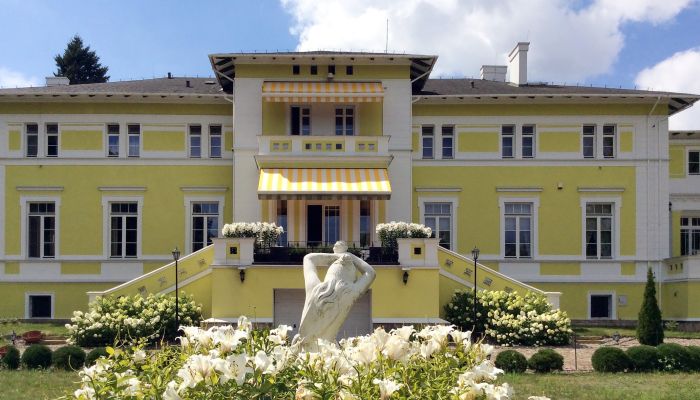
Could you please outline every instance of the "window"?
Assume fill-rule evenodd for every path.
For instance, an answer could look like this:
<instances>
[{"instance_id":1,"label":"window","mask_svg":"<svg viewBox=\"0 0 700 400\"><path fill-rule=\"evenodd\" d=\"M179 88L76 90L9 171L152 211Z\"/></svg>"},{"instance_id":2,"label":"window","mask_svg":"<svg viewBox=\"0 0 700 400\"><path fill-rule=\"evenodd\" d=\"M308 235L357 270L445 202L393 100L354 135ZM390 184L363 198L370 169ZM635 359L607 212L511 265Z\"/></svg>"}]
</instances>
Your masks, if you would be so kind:
<instances>
[{"instance_id":1,"label":"window","mask_svg":"<svg viewBox=\"0 0 700 400\"><path fill-rule=\"evenodd\" d=\"M504 203L504 254L506 258L532 258L532 203Z\"/></svg>"},{"instance_id":2,"label":"window","mask_svg":"<svg viewBox=\"0 0 700 400\"><path fill-rule=\"evenodd\" d=\"M26 157L37 157L38 153L38 125L33 123L25 125L26 133Z\"/></svg>"},{"instance_id":3,"label":"window","mask_svg":"<svg viewBox=\"0 0 700 400\"><path fill-rule=\"evenodd\" d=\"M219 206L218 202L193 202L192 207L192 252L199 250L212 243L212 238L218 237L218 226Z\"/></svg>"},{"instance_id":4,"label":"window","mask_svg":"<svg viewBox=\"0 0 700 400\"><path fill-rule=\"evenodd\" d=\"M335 134L338 135L348 135L346 136L354 135L354 108L350 106L346 107L339 107L335 109Z\"/></svg>"},{"instance_id":5,"label":"window","mask_svg":"<svg viewBox=\"0 0 700 400\"><path fill-rule=\"evenodd\" d=\"M700 151L690 151L688 154L688 173L691 175L700 175Z\"/></svg>"},{"instance_id":6,"label":"window","mask_svg":"<svg viewBox=\"0 0 700 400\"><path fill-rule=\"evenodd\" d=\"M201 125L189 125L189 158L201 158Z\"/></svg>"},{"instance_id":7,"label":"window","mask_svg":"<svg viewBox=\"0 0 700 400\"><path fill-rule=\"evenodd\" d=\"M616 145L615 141L616 133L616 125L603 125L603 154L604 158L614 158L615 156Z\"/></svg>"},{"instance_id":8,"label":"window","mask_svg":"<svg viewBox=\"0 0 700 400\"><path fill-rule=\"evenodd\" d=\"M596 142L596 125L583 125L582 131L583 137L582 136L583 158L595 158Z\"/></svg>"},{"instance_id":9,"label":"window","mask_svg":"<svg viewBox=\"0 0 700 400\"><path fill-rule=\"evenodd\" d=\"M318 66L316 65L311 65L310 68L310 74L313 75L317 75L318 73Z\"/></svg>"},{"instance_id":10,"label":"window","mask_svg":"<svg viewBox=\"0 0 700 400\"><path fill-rule=\"evenodd\" d=\"M279 236L278 241L278 246L287 246L288 238L288 205L287 200L277 200L277 225L283 228L283 233Z\"/></svg>"},{"instance_id":11,"label":"window","mask_svg":"<svg viewBox=\"0 0 700 400\"><path fill-rule=\"evenodd\" d=\"M425 225L432 229L432 237L440 238L439 242L440 246L450 249L451 247L452 231L452 203L434 202L426 202L425 205L424 217Z\"/></svg>"},{"instance_id":12,"label":"window","mask_svg":"<svg viewBox=\"0 0 700 400\"><path fill-rule=\"evenodd\" d=\"M292 67L292 71L293 75L299 75L300 73L300 66L298 65L293 65Z\"/></svg>"},{"instance_id":13,"label":"window","mask_svg":"<svg viewBox=\"0 0 700 400\"><path fill-rule=\"evenodd\" d=\"M681 217L681 255L693 255L700 254L700 217Z\"/></svg>"},{"instance_id":14,"label":"window","mask_svg":"<svg viewBox=\"0 0 700 400\"><path fill-rule=\"evenodd\" d=\"M335 65L328 65L328 73L331 74L335 74L336 72L336 70Z\"/></svg>"},{"instance_id":15,"label":"window","mask_svg":"<svg viewBox=\"0 0 700 400\"><path fill-rule=\"evenodd\" d=\"M612 258L613 239L613 205L609 203L588 203L586 206L586 219L585 223L586 231L586 257L589 259L608 259Z\"/></svg>"},{"instance_id":16,"label":"window","mask_svg":"<svg viewBox=\"0 0 700 400\"><path fill-rule=\"evenodd\" d=\"M326 244L332 244L339 240L340 240L340 206L324 206L324 229L325 237L324 239Z\"/></svg>"},{"instance_id":17,"label":"window","mask_svg":"<svg viewBox=\"0 0 700 400\"><path fill-rule=\"evenodd\" d=\"M443 125L441 129L442 129L442 159L454 159L454 126L450 125L447 126Z\"/></svg>"},{"instance_id":18,"label":"window","mask_svg":"<svg viewBox=\"0 0 700 400\"><path fill-rule=\"evenodd\" d=\"M369 246L371 243L371 204L370 200L360 200L360 246L363 247Z\"/></svg>"},{"instance_id":19,"label":"window","mask_svg":"<svg viewBox=\"0 0 700 400\"><path fill-rule=\"evenodd\" d=\"M613 303L612 298L614 297L610 294L591 294L589 298L590 310L590 319L596 318L607 319L613 318Z\"/></svg>"},{"instance_id":20,"label":"window","mask_svg":"<svg viewBox=\"0 0 700 400\"><path fill-rule=\"evenodd\" d=\"M129 124L127 128L128 138L128 157L140 157L140 125L136 124Z\"/></svg>"},{"instance_id":21,"label":"window","mask_svg":"<svg viewBox=\"0 0 700 400\"><path fill-rule=\"evenodd\" d=\"M290 130L291 135L311 135L311 121L310 108L306 107L292 106L290 110L291 117L290 120L291 123Z\"/></svg>"},{"instance_id":22,"label":"window","mask_svg":"<svg viewBox=\"0 0 700 400\"><path fill-rule=\"evenodd\" d=\"M137 257L138 223L138 203L134 202L118 202L110 203L110 257L115 258L133 258Z\"/></svg>"},{"instance_id":23,"label":"window","mask_svg":"<svg viewBox=\"0 0 700 400\"><path fill-rule=\"evenodd\" d=\"M46 125L46 157L58 157L58 146L59 148L58 139L58 124L52 123Z\"/></svg>"},{"instance_id":24,"label":"window","mask_svg":"<svg viewBox=\"0 0 700 400\"><path fill-rule=\"evenodd\" d=\"M422 126L422 159L434 159L434 126Z\"/></svg>"},{"instance_id":25,"label":"window","mask_svg":"<svg viewBox=\"0 0 700 400\"><path fill-rule=\"evenodd\" d=\"M55 202L33 202L28 204L29 208L28 219L28 257L33 258L55 258L55 253L56 218L55 211Z\"/></svg>"},{"instance_id":26,"label":"window","mask_svg":"<svg viewBox=\"0 0 700 400\"><path fill-rule=\"evenodd\" d=\"M222 125L209 125L209 156L212 158L222 158Z\"/></svg>"},{"instance_id":27,"label":"window","mask_svg":"<svg viewBox=\"0 0 700 400\"><path fill-rule=\"evenodd\" d=\"M107 153L108 157L118 157L119 155L120 128L118 124L107 124L107 137L108 149Z\"/></svg>"},{"instance_id":28,"label":"window","mask_svg":"<svg viewBox=\"0 0 700 400\"><path fill-rule=\"evenodd\" d=\"M49 294L27 294L27 318L53 318L53 296Z\"/></svg>"},{"instance_id":29,"label":"window","mask_svg":"<svg viewBox=\"0 0 700 400\"><path fill-rule=\"evenodd\" d=\"M352 65L348 65L347 67L346 65L346 75L353 75L354 73L354 67Z\"/></svg>"},{"instance_id":30,"label":"window","mask_svg":"<svg viewBox=\"0 0 700 400\"><path fill-rule=\"evenodd\" d=\"M535 154L535 125L523 125L521 129L522 153L522 158L534 158Z\"/></svg>"},{"instance_id":31,"label":"window","mask_svg":"<svg viewBox=\"0 0 700 400\"><path fill-rule=\"evenodd\" d=\"M502 158L514 158L514 141L515 125L503 125L501 132L501 144Z\"/></svg>"}]
</instances>

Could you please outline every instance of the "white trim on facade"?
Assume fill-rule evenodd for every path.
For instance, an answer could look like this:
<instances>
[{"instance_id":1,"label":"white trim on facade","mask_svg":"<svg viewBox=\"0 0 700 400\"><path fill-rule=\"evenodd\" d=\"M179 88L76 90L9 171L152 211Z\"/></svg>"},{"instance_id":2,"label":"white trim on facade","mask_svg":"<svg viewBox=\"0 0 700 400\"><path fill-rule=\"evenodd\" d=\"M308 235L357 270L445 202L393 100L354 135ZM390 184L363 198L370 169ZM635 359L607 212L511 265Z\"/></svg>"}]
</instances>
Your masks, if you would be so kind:
<instances>
[{"instance_id":1,"label":"white trim on facade","mask_svg":"<svg viewBox=\"0 0 700 400\"><path fill-rule=\"evenodd\" d=\"M103 257L108 259L117 260L132 260L136 261L142 259L142 254L143 232L142 226L143 222L143 196L108 196L104 195L101 200L103 211L103 218L102 222L103 230ZM137 220L137 252L136 257L131 258L111 257L110 252L111 245L110 224L110 215L111 213L110 204L117 202L136 202L138 211Z\"/></svg>"},{"instance_id":2,"label":"white trim on facade","mask_svg":"<svg viewBox=\"0 0 700 400\"><path fill-rule=\"evenodd\" d=\"M54 257L50 258L39 258L42 260L54 260L60 256L60 218L61 198L57 196L20 196L20 259L24 260L29 259L27 246L28 230L28 203L35 202L51 202L55 203L55 210L54 247Z\"/></svg>"},{"instance_id":3,"label":"white trim on facade","mask_svg":"<svg viewBox=\"0 0 700 400\"><path fill-rule=\"evenodd\" d=\"M200 196L196 195L184 196L185 224L185 243L184 254L188 254L192 253L192 203L197 202L214 202L218 203L218 213L217 230L220 232L223 226L224 222L225 196L208 196L204 195Z\"/></svg>"},{"instance_id":4,"label":"white trim on facade","mask_svg":"<svg viewBox=\"0 0 700 400\"><path fill-rule=\"evenodd\" d=\"M538 245L539 243L538 238L539 234L538 225L538 213L540 206L540 202L539 197L517 197L499 196L499 213L500 223L499 227L500 243L500 253L499 255L501 259L506 259L505 252L505 203L528 203L532 205L531 238L531 257L523 257L507 258L507 259L518 260L537 260L539 257Z\"/></svg>"},{"instance_id":5,"label":"white trim on facade","mask_svg":"<svg viewBox=\"0 0 700 400\"><path fill-rule=\"evenodd\" d=\"M34 319L30 317L30 300L29 302L31 296L51 296L51 309L50 318L53 319L55 315L55 292L25 292L25 311L24 315L25 319Z\"/></svg>"},{"instance_id":6,"label":"white trim on facade","mask_svg":"<svg viewBox=\"0 0 700 400\"><path fill-rule=\"evenodd\" d=\"M420 223L425 224L425 203L451 203L451 212L450 219L452 232L451 233L450 249L456 249L456 244L459 243L458 236L457 216L459 211L459 197L446 196L444 197L437 196L425 197L422 196L418 197L419 217Z\"/></svg>"}]
</instances>

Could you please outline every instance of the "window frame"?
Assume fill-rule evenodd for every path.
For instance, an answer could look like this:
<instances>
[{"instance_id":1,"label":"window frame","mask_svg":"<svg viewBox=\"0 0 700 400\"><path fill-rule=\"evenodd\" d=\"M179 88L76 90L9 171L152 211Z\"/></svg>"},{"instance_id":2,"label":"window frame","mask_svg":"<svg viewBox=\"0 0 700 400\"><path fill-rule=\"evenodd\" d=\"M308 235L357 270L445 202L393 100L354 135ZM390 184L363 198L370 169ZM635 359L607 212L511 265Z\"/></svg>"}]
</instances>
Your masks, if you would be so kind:
<instances>
[{"instance_id":1,"label":"window frame","mask_svg":"<svg viewBox=\"0 0 700 400\"><path fill-rule=\"evenodd\" d=\"M224 140L223 133L223 124L208 124L208 132L209 154L209 158L220 159L218 158L223 158L223 144ZM213 145L213 141L214 137L219 139L218 151L218 155L214 155L213 149L217 147ZM219 131L216 135L212 131L212 127L218 127Z\"/></svg>"},{"instance_id":2,"label":"window frame","mask_svg":"<svg viewBox=\"0 0 700 400\"><path fill-rule=\"evenodd\" d=\"M589 320L617 320L617 296L615 291L589 291L587 294L587 316ZM592 308L591 299L592 296L611 296L611 301L610 305L611 309L611 314L609 318L602 318L600 317L592 318L591 315Z\"/></svg>"},{"instance_id":3,"label":"window frame","mask_svg":"<svg viewBox=\"0 0 700 400\"><path fill-rule=\"evenodd\" d=\"M700 176L700 148L688 148L686 154L686 175L689 176ZM691 174L691 169L690 167L691 163L690 159L691 153L695 153L698 154L698 172L692 173Z\"/></svg>"},{"instance_id":4,"label":"window frame","mask_svg":"<svg viewBox=\"0 0 700 400\"><path fill-rule=\"evenodd\" d=\"M430 124L421 125L420 141L421 145L421 159L427 160L431 160L435 159L435 125ZM425 153L426 148L430 148L430 154L428 158ZM429 147L425 145L427 139L430 139L431 143ZM426 129L430 129L430 133L426 133Z\"/></svg>"},{"instance_id":5,"label":"window frame","mask_svg":"<svg viewBox=\"0 0 700 400\"><path fill-rule=\"evenodd\" d=\"M428 203L451 203L451 232L450 251L458 251L456 246L458 242L458 218L456 218L459 212L459 197L443 196L431 196L429 197L419 197L418 200L420 221L425 225L425 205Z\"/></svg>"},{"instance_id":6,"label":"window frame","mask_svg":"<svg viewBox=\"0 0 700 400\"><path fill-rule=\"evenodd\" d=\"M109 229L110 235L109 239L110 243L110 253L109 255L110 259L133 259L138 257L138 244L141 239L138 227L139 227L139 218L140 220L138 203L133 201L128 201L124 202L109 202ZM128 218L136 218L136 239L135 246L136 244L135 254L131 255L127 255L127 228L126 223ZM114 255L112 252L112 234L113 230L112 223L114 218L119 218L121 221L121 229L120 227L121 234L120 243L122 247L119 255ZM136 211L135 215L129 212L125 213L119 212L115 214L111 207L116 204L129 204L127 205L135 204Z\"/></svg>"},{"instance_id":7,"label":"window frame","mask_svg":"<svg viewBox=\"0 0 700 400\"><path fill-rule=\"evenodd\" d=\"M25 146L24 157L27 158L38 158L39 156L40 143L39 136L40 138L39 129L39 123L27 123L23 124L24 132L23 138ZM34 153L33 155L30 155L29 150L29 136L33 136L35 138L36 142ZM29 126L36 126L36 132L29 134Z\"/></svg>"},{"instance_id":8,"label":"window frame","mask_svg":"<svg viewBox=\"0 0 700 400\"><path fill-rule=\"evenodd\" d=\"M289 115L287 127L288 131L288 136L313 136L313 122L312 118L313 114L312 106L310 105L290 104L288 108ZM292 124L292 108L299 108L299 116L298 127L299 133L295 134L293 133ZM304 110L308 110L308 132L306 135L304 132Z\"/></svg>"},{"instance_id":9,"label":"window frame","mask_svg":"<svg viewBox=\"0 0 700 400\"><path fill-rule=\"evenodd\" d=\"M45 147L45 158L58 158L60 151L60 124L53 122L49 122L44 124L45 139L44 143ZM54 145L50 145L51 138L55 138L55 149L55 154L51 154L49 149L54 146ZM54 127L55 125L55 132L49 132L49 126Z\"/></svg>"},{"instance_id":10,"label":"window frame","mask_svg":"<svg viewBox=\"0 0 700 400\"><path fill-rule=\"evenodd\" d=\"M28 205L26 221L27 227L27 258L32 260L49 259L56 259L56 237L57 233L56 224L56 216L57 212L55 203L50 201L31 201L26 204ZM30 235L31 225L29 220L33 217L39 217L39 243L37 244L39 251L39 255L33 257L30 250L31 244ZM45 237L47 229L46 226L46 218L52 218L53 220L53 254L49 256L46 255L46 245L47 243ZM53 211L44 213L38 212L34 214L31 210L31 206L34 204L49 204L53 205Z\"/></svg>"},{"instance_id":11,"label":"window frame","mask_svg":"<svg viewBox=\"0 0 700 400\"><path fill-rule=\"evenodd\" d=\"M501 159L512 159L516 158L516 124L502 124L501 126L499 139L500 139L499 143ZM511 141L510 150L511 148L510 155L505 155L505 147L504 142L506 138L510 138ZM506 127L512 128L512 132L508 133L504 132Z\"/></svg>"},{"instance_id":12,"label":"window frame","mask_svg":"<svg viewBox=\"0 0 700 400\"><path fill-rule=\"evenodd\" d=\"M517 259L532 259L532 249L533 245L532 241L533 225L533 210L534 206L532 203L524 202L513 202L509 201L504 203L503 213L504 225L502 226L504 238L503 247L504 258ZM507 221L511 218L515 220L515 243L515 255L511 256L508 255L506 250L507 242L505 238L507 230ZM529 221L529 227L527 230L529 234L529 255L521 255L521 247L523 244L521 241L521 234L524 230L522 227L522 223L525 219ZM529 213L509 213L507 209L512 205L525 205L529 206Z\"/></svg>"},{"instance_id":13,"label":"window frame","mask_svg":"<svg viewBox=\"0 0 700 400\"><path fill-rule=\"evenodd\" d=\"M142 259L143 231L142 225L143 223L143 196L103 196L101 200L102 201L103 215L103 257L108 260L124 260L129 262ZM137 203L137 252L135 257L121 258L111 256L111 203Z\"/></svg>"},{"instance_id":14,"label":"window frame","mask_svg":"<svg viewBox=\"0 0 700 400\"><path fill-rule=\"evenodd\" d=\"M142 154L143 150L142 148L143 144L142 135L142 127L140 123L126 123L126 132L127 136L126 145L126 152L127 158L140 158ZM132 154L131 137L138 137L138 154ZM138 128L138 134L131 133L130 127L137 126Z\"/></svg>"},{"instance_id":15,"label":"window frame","mask_svg":"<svg viewBox=\"0 0 700 400\"><path fill-rule=\"evenodd\" d=\"M536 148L537 144L537 129L536 124L522 124L520 127L520 148L521 158L526 159L532 159L536 158L537 152ZM525 138L531 138L531 154L526 156L524 152L525 146ZM525 133L525 128L532 128L532 133Z\"/></svg>"},{"instance_id":16,"label":"window frame","mask_svg":"<svg viewBox=\"0 0 700 400\"><path fill-rule=\"evenodd\" d=\"M595 262L599 261L606 262L613 260L619 259L620 255L620 237L621 233L620 224L620 220L622 201L621 197L584 197L580 199L580 205L582 218L581 229L581 258L587 262ZM611 258L600 258L599 252L597 258L588 258L586 250L586 216L587 218L586 207L587 204L604 204L609 202L612 206L612 229ZM597 247L600 248L600 243L597 243Z\"/></svg>"},{"instance_id":17,"label":"window frame","mask_svg":"<svg viewBox=\"0 0 700 400\"><path fill-rule=\"evenodd\" d=\"M356 136L357 134L356 130L357 126L357 108L353 105L336 105L334 108L334 136ZM340 135L338 132L338 127L337 120L339 117L342 118L342 126ZM348 119L352 119L352 128L349 134L347 129L348 123ZM351 114L348 116L348 110L351 110ZM340 115L338 115L338 111L342 111Z\"/></svg>"},{"instance_id":18,"label":"window frame","mask_svg":"<svg viewBox=\"0 0 700 400\"><path fill-rule=\"evenodd\" d=\"M613 159L617 158L618 152L617 146L618 144L618 129L617 124L606 123L602 124L601 137L601 155L603 159ZM605 148L606 150L606 139L612 138L612 145L611 147L612 151L612 155L606 155ZM606 133L606 127L612 127L612 133Z\"/></svg>"},{"instance_id":19,"label":"window frame","mask_svg":"<svg viewBox=\"0 0 700 400\"><path fill-rule=\"evenodd\" d=\"M455 158L455 137L456 139L455 130L455 125L441 125L441 136L440 140L441 148L440 152L441 154L441 159L448 159L450 160ZM445 141L446 137L450 139L450 146L445 146ZM450 154L446 156L445 153L445 148L450 148ZM445 131L447 127L448 132Z\"/></svg>"},{"instance_id":20,"label":"window frame","mask_svg":"<svg viewBox=\"0 0 700 400\"><path fill-rule=\"evenodd\" d=\"M680 256L690 256L696 254L700 254L700 244L696 249L693 243L693 235L695 234L700 235L700 221L696 225L693 220L700 220L700 214L681 214L679 224L680 230ZM683 243L684 245L683 234L684 229L688 231L687 235L689 236L687 240L686 251L683 251ZM688 220L688 224L683 224L684 219Z\"/></svg>"},{"instance_id":21,"label":"window frame","mask_svg":"<svg viewBox=\"0 0 700 400\"><path fill-rule=\"evenodd\" d=\"M499 233L500 237L499 248L500 258L504 260L533 260L539 257L539 223L539 215L540 201L539 197L523 197L501 196L499 199L499 216L500 220ZM505 257L505 220L506 216L505 211L507 203L527 203L531 205L530 248L530 257ZM519 254L519 247L517 250Z\"/></svg>"},{"instance_id":22,"label":"window frame","mask_svg":"<svg viewBox=\"0 0 700 400\"><path fill-rule=\"evenodd\" d=\"M31 317L30 297L37 296L49 296L51 299L51 306L50 319L55 319L55 292L39 292L31 291L29 292L25 292L25 305L24 309L25 319L32 319L34 320L43 319L46 317Z\"/></svg>"},{"instance_id":23,"label":"window frame","mask_svg":"<svg viewBox=\"0 0 700 400\"><path fill-rule=\"evenodd\" d=\"M21 255L22 259L40 260L45 258L29 258L29 245L28 240L29 228L28 224L29 212L29 203L54 203L54 231L54 256L46 259L51 260L56 260L60 258L60 216L61 198L57 196L20 196L20 213L21 215L20 236Z\"/></svg>"},{"instance_id":24,"label":"window frame","mask_svg":"<svg viewBox=\"0 0 700 400\"><path fill-rule=\"evenodd\" d=\"M207 222L212 218L216 218L216 223L214 228L215 234L211 239L217 238L220 227L220 205L218 201L192 201L190 207L190 219L192 224L191 226L190 247L193 252L201 249L210 245L209 240L210 239L207 227ZM195 228L194 224L195 218L199 218L203 220L202 229L203 227L203 233L206 237L202 247L195 250L194 234ZM195 214L194 208L197 204L201 205L205 204L209 205L216 204L216 213L201 213Z\"/></svg>"},{"instance_id":25,"label":"window frame","mask_svg":"<svg viewBox=\"0 0 700 400\"><path fill-rule=\"evenodd\" d=\"M189 124L188 123L187 140L188 158L195 159L199 159L204 158L203 149L203 136L202 125L197 123ZM194 138L199 138L199 144L195 146L192 142ZM199 133L194 133L192 128L198 128ZM193 152L194 148L198 149L198 153L196 156Z\"/></svg>"},{"instance_id":26,"label":"window frame","mask_svg":"<svg viewBox=\"0 0 700 400\"><path fill-rule=\"evenodd\" d=\"M582 124L581 133L581 145L582 157L585 159L596 159L597 149L597 124ZM592 152L590 156L586 156L586 148L585 144L586 138L590 138L592 141ZM586 127L592 127L592 133L586 133Z\"/></svg>"},{"instance_id":27,"label":"window frame","mask_svg":"<svg viewBox=\"0 0 700 400\"><path fill-rule=\"evenodd\" d=\"M121 124L117 123L105 123L105 135L106 139L105 144L106 142L105 156L108 158L118 158L122 157L121 146L122 143L121 138ZM110 155L110 138L116 136L117 140L117 155ZM110 132L110 127L112 127L116 125L117 129L116 134Z\"/></svg>"},{"instance_id":28,"label":"window frame","mask_svg":"<svg viewBox=\"0 0 700 400\"><path fill-rule=\"evenodd\" d=\"M185 196L183 203L186 211L184 216L185 222L185 249L186 253L192 253L192 230L193 204L202 202L211 203L218 202L218 221L217 232L220 232L224 223L224 210L226 205L225 200L225 196L199 196L193 195L191 196Z\"/></svg>"}]
</instances>

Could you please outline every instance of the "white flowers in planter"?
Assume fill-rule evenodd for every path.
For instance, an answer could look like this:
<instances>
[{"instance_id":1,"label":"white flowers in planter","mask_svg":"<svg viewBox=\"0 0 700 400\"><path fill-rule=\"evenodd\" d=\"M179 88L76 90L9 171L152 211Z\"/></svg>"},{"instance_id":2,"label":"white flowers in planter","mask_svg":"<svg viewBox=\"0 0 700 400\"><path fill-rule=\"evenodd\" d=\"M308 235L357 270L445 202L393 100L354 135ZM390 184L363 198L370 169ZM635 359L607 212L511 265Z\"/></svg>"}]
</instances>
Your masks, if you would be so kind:
<instances>
[{"instance_id":1,"label":"white flowers in planter","mask_svg":"<svg viewBox=\"0 0 700 400\"><path fill-rule=\"evenodd\" d=\"M229 238L257 238L257 242L262 245L268 247L274 244L284 232L284 229L274 223L262 222L254 222L250 223L246 222L235 222L230 224L225 224L222 230L222 236Z\"/></svg>"},{"instance_id":2,"label":"white flowers in planter","mask_svg":"<svg viewBox=\"0 0 700 400\"><path fill-rule=\"evenodd\" d=\"M429 238L432 234L432 229L422 224L403 222L390 221L392 222L376 224L376 232L380 240L383 247L397 248L397 244L396 239L401 238Z\"/></svg>"}]
</instances>

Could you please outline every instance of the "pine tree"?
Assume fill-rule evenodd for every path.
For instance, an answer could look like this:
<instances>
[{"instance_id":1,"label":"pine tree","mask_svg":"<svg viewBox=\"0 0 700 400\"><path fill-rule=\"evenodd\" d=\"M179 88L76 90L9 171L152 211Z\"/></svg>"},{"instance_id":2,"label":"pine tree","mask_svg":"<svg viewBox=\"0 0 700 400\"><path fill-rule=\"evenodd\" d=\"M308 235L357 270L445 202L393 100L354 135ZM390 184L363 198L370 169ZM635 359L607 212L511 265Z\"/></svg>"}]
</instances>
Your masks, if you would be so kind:
<instances>
[{"instance_id":1,"label":"pine tree","mask_svg":"<svg viewBox=\"0 0 700 400\"><path fill-rule=\"evenodd\" d=\"M662 343L664 338L663 323L661 314L656 297L656 290L654 276L650 268L647 274L647 281L644 293L643 303L638 316L637 329L637 337L640 344L655 346Z\"/></svg>"},{"instance_id":2,"label":"pine tree","mask_svg":"<svg viewBox=\"0 0 700 400\"><path fill-rule=\"evenodd\" d=\"M106 75L108 68L100 64L100 60L95 51L91 51L89 46L85 47L80 36L75 35L68 43L63 55L57 54L54 59L57 66L57 71L53 76L61 76L69 78L70 84L95 83L99 83L106 82L110 77Z\"/></svg>"}]
</instances>

